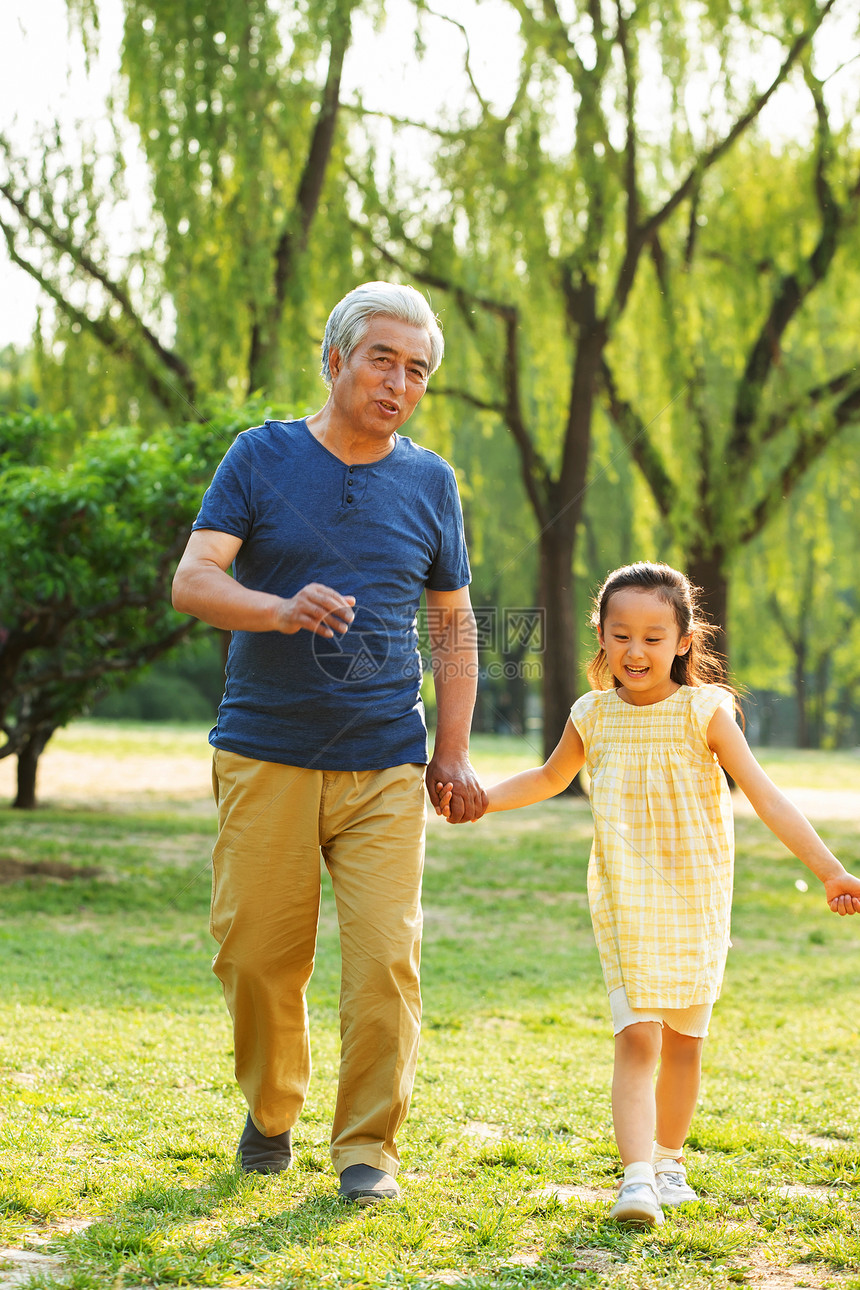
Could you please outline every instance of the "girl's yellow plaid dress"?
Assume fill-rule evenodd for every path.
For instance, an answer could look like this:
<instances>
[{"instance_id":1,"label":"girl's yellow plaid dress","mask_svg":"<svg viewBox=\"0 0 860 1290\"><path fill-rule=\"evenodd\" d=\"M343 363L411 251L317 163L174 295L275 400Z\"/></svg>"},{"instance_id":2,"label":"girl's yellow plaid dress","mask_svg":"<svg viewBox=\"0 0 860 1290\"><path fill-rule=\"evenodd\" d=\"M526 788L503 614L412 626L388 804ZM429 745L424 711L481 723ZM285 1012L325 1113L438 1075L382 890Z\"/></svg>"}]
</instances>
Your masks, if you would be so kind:
<instances>
[{"instance_id":1,"label":"girl's yellow plaid dress","mask_svg":"<svg viewBox=\"0 0 860 1290\"><path fill-rule=\"evenodd\" d=\"M571 718L583 741L591 786L594 838L588 873L588 892L593 926L608 992L624 986L631 1008L682 1008L714 1001L719 995L729 942L734 849L732 807L726 778L706 742L711 717L722 704L733 710L733 696L717 685L683 686L663 701L638 707L623 701L615 690L589 692L572 705Z\"/></svg>"}]
</instances>

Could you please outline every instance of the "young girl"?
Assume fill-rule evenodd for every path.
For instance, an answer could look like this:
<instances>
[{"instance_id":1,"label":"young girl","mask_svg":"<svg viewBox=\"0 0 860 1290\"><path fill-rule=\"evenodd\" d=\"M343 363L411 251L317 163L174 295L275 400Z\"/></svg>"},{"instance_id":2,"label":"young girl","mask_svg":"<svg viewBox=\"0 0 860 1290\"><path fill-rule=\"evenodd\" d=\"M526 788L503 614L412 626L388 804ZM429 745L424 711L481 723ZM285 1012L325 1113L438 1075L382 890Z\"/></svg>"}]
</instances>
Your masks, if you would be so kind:
<instances>
[{"instance_id":1,"label":"young girl","mask_svg":"<svg viewBox=\"0 0 860 1290\"><path fill-rule=\"evenodd\" d=\"M611 1111L624 1174L611 1216L622 1222L648 1226L664 1222L662 1208L698 1199L686 1179L682 1152L699 1091L702 1050L714 1001L719 995L728 946L733 866L733 815L726 770L770 829L822 881L830 908L841 915L860 913L860 880L847 873L803 816L774 785L755 760L735 719L733 691L714 683L721 674L719 660L707 647L712 630L698 615L693 589L685 575L663 564L638 563L614 571L602 586L592 618L600 646L588 670L594 689L575 703L559 744L545 764L508 778L488 790L488 811L506 810L542 801L565 789L585 763L590 776L594 839L588 874L589 903L616 1036ZM443 814L450 797L451 785L441 786Z\"/></svg>"}]
</instances>

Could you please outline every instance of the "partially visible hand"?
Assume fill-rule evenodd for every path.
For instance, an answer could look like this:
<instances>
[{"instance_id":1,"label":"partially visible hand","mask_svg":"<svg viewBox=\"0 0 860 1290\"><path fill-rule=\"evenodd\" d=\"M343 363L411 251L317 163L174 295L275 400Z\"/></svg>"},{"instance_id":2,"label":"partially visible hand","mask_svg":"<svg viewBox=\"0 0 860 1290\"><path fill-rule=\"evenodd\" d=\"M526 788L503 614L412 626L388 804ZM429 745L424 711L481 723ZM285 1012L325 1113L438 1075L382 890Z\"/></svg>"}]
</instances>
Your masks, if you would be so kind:
<instances>
[{"instance_id":1,"label":"partially visible hand","mask_svg":"<svg viewBox=\"0 0 860 1290\"><path fill-rule=\"evenodd\" d=\"M443 785L441 782L436 784L436 789L439 802L437 813L445 817L450 823L450 804L453 793L453 784Z\"/></svg>"},{"instance_id":2,"label":"partially visible hand","mask_svg":"<svg viewBox=\"0 0 860 1290\"><path fill-rule=\"evenodd\" d=\"M825 881L824 885L826 898L831 911L842 916L860 914L860 880L847 873L838 877Z\"/></svg>"},{"instance_id":3,"label":"partially visible hand","mask_svg":"<svg viewBox=\"0 0 860 1290\"><path fill-rule=\"evenodd\" d=\"M310 583L305 586L293 597L284 598L277 628L283 634L294 634L301 630L308 630L320 636L331 638L337 633L345 634L354 618L355 596L345 596L322 584Z\"/></svg>"},{"instance_id":4,"label":"partially visible hand","mask_svg":"<svg viewBox=\"0 0 860 1290\"><path fill-rule=\"evenodd\" d=\"M437 814L443 814L438 785L452 787L445 817L450 823L475 822L485 813L488 803L487 794L479 782L467 754L452 757L435 751L426 772L426 783L431 802Z\"/></svg>"}]
</instances>

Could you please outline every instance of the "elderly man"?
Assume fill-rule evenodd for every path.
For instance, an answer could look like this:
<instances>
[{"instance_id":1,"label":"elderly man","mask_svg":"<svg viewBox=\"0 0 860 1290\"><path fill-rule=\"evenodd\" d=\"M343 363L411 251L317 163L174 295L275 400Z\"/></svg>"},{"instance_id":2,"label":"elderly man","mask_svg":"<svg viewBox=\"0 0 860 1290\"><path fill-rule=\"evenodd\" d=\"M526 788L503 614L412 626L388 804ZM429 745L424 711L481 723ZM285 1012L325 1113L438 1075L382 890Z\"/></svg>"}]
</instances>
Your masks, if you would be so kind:
<instances>
[{"instance_id":1,"label":"elderly man","mask_svg":"<svg viewBox=\"0 0 860 1290\"><path fill-rule=\"evenodd\" d=\"M332 878L342 946L341 1059L331 1151L343 1198L365 1204L398 1195L396 1133L406 1117L416 1066L420 1016L419 955L426 784L438 810L437 782L455 785L450 818L460 823L480 818L487 802L467 756L478 669L462 518L454 472L444 460L398 433L415 409L443 355L442 332L425 299L412 288L377 282L355 288L331 312L322 346L322 371L330 393L321 411L295 422L268 421L239 435L215 473L174 578L174 607L232 633L224 697L210 738L220 831L213 855L212 933L220 945L214 963L233 1020L236 1076L250 1109L237 1152L243 1170L278 1173L292 1162L291 1132L304 1104L311 1072L305 992L313 969L320 896L320 853ZM437 703L436 745L428 767L416 620L422 591L426 597Z\"/></svg>"}]
</instances>

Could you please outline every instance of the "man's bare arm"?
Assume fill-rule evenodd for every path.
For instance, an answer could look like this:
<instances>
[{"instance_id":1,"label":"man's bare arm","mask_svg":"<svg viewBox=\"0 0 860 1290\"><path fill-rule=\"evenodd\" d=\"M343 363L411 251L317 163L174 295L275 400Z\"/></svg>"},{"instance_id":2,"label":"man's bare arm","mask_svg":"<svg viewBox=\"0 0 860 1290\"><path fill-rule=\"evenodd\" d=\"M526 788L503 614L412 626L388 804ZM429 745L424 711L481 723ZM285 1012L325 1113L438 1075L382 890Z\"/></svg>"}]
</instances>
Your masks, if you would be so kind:
<instances>
[{"instance_id":1,"label":"man's bare arm","mask_svg":"<svg viewBox=\"0 0 860 1290\"><path fill-rule=\"evenodd\" d=\"M274 630L289 635L305 629L326 637L345 633L353 619L354 598L317 583L308 584L292 597L282 597L244 587L227 573L242 545L241 539L215 530L202 529L193 531L174 576L172 603L178 611L196 617L212 626L226 630L261 632Z\"/></svg>"},{"instance_id":2,"label":"man's bare arm","mask_svg":"<svg viewBox=\"0 0 860 1290\"><path fill-rule=\"evenodd\" d=\"M437 812L441 809L437 783L454 784L449 817L452 823L470 822L479 819L486 809L487 797L470 762L468 751L472 717L477 690L478 663L477 638L468 587L451 592L425 591L428 615L437 708L437 726L433 755L428 767L426 781L431 801Z\"/></svg>"}]
</instances>

